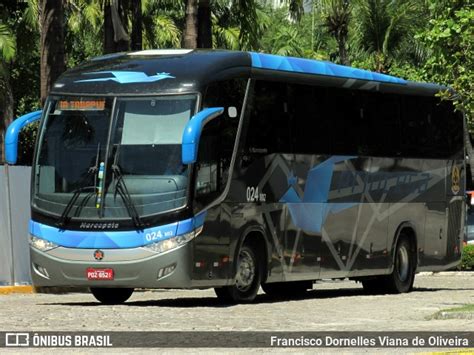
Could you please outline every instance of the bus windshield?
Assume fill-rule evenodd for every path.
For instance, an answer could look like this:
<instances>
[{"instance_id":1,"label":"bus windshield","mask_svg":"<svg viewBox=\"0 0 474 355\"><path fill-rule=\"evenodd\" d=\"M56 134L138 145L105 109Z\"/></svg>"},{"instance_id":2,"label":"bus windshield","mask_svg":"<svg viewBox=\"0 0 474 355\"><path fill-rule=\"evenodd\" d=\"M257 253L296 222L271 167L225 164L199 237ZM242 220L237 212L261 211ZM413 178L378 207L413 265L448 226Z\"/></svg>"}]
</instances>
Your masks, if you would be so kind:
<instances>
[{"instance_id":1,"label":"bus windshield","mask_svg":"<svg viewBox=\"0 0 474 355\"><path fill-rule=\"evenodd\" d=\"M176 209L185 206L188 186L188 167L181 162L181 142L183 130L196 108L196 95L170 95L144 98L116 98L62 97L51 99L42 129L35 167L35 187L33 193L33 206L37 209L56 215L89 219L131 218L130 203L140 217L152 215Z\"/></svg>"}]
</instances>

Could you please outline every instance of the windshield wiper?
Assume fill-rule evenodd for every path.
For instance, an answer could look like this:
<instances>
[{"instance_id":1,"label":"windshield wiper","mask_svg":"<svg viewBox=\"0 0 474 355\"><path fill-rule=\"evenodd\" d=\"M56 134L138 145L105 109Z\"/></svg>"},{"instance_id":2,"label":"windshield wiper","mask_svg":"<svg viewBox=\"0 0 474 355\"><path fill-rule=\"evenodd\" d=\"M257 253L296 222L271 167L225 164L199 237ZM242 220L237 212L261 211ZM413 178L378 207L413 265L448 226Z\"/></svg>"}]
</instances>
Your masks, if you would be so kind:
<instances>
[{"instance_id":1,"label":"windshield wiper","mask_svg":"<svg viewBox=\"0 0 474 355\"><path fill-rule=\"evenodd\" d=\"M137 229L142 230L146 226L141 219L134 203L133 202L130 194L123 178L119 165L115 164L112 167L112 171L116 178L115 190L114 197L115 200L117 193L121 196L128 213L132 219L133 222Z\"/></svg>"},{"instance_id":2,"label":"windshield wiper","mask_svg":"<svg viewBox=\"0 0 474 355\"><path fill-rule=\"evenodd\" d=\"M118 157L120 149L120 145L118 145L114 159L111 169L116 179L114 197L115 200L117 193L121 196L128 213L132 220L135 226L139 230L143 230L146 225L141 219L124 180L122 172L120 167L118 163Z\"/></svg>"},{"instance_id":3,"label":"windshield wiper","mask_svg":"<svg viewBox=\"0 0 474 355\"><path fill-rule=\"evenodd\" d=\"M90 198L97 190L96 184L96 180L94 177L94 186L87 186L78 188L73 191L73 195L68 202L59 219L56 224L61 230L68 222L69 222L70 218L68 218L73 206L79 197L81 193L90 190L92 191L84 198L84 200L78 208L82 209L87 202ZM95 177L97 173L98 169L99 156L100 148L100 143L99 141L97 148L96 160L95 165L90 167L78 185L83 185L87 181L93 176ZM81 210L76 210L76 216L80 211Z\"/></svg>"},{"instance_id":4,"label":"windshield wiper","mask_svg":"<svg viewBox=\"0 0 474 355\"><path fill-rule=\"evenodd\" d=\"M85 191L92 190L91 194L95 192L96 192L96 186L84 186L86 187L82 187L75 190L73 195L66 206L56 224L59 228L62 228L69 222L70 218L68 218L68 216L74 204L77 200L80 194ZM90 194L87 195L90 196Z\"/></svg>"}]
</instances>

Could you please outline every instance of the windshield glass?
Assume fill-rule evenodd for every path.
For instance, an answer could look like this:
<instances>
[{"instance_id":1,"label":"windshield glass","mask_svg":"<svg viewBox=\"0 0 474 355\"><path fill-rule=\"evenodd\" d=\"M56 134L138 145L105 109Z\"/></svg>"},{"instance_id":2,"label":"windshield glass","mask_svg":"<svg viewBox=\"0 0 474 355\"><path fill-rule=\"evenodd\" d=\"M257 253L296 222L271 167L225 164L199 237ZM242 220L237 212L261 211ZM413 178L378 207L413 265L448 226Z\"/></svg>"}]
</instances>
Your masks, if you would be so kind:
<instances>
[{"instance_id":1,"label":"windshield glass","mask_svg":"<svg viewBox=\"0 0 474 355\"><path fill-rule=\"evenodd\" d=\"M130 211L118 187L125 187L140 216L151 215L182 207L186 204L188 177L188 168L181 163L181 141L184 128L196 109L196 95L172 95L150 98L116 99L113 113L114 98L58 98L51 100L42 130L35 169L34 207L61 216L69 203L71 209L67 216L91 219L130 218Z\"/></svg>"}]
</instances>

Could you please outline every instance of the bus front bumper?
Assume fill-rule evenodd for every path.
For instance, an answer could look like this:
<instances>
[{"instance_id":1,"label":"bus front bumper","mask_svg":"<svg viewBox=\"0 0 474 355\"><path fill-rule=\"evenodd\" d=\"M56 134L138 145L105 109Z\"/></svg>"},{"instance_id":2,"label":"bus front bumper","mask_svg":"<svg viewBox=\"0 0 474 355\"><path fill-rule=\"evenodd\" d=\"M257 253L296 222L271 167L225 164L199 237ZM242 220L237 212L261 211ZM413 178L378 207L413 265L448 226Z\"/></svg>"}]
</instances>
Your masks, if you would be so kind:
<instances>
[{"instance_id":1,"label":"bus front bumper","mask_svg":"<svg viewBox=\"0 0 474 355\"><path fill-rule=\"evenodd\" d=\"M120 249L77 249L60 247L44 252L30 246L31 262L31 272L34 286L103 287L157 288L191 288L192 259L193 253L192 242L159 255L144 248ZM88 273L91 269L96 270L113 269L113 280L88 280ZM96 256L102 256L102 260L96 260Z\"/></svg>"}]
</instances>

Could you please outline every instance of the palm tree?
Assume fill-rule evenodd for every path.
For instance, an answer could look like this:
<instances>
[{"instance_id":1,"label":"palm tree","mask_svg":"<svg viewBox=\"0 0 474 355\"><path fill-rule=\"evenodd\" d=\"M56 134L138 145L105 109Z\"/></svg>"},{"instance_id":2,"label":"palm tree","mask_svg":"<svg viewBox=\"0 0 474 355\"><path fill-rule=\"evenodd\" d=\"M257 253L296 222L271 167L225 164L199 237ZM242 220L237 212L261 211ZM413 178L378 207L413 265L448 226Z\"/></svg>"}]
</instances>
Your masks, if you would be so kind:
<instances>
[{"instance_id":1,"label":"palm tree","mask_svg":"<svg viewBox=\"0 0 474 355\"><path fill-rule=\"evenodd\" d=\"M65 70L64 29L63 22L63 0L40 0L40 60L41 102L43 104L53 84L57 79Z\"/></svg>"},{"instance_id":2,"label":"palm tree","mask_svg":"<svg viewBox=\"0 0 474 355\"><path fill-rule=\"evenodd\" d=\"M160 14L158 15L144 17L144 32L143 47L144 49L161 48L171 48L169 47L179 48L181 44L181 32L172 18L165 14Z\"/></svg>"},{"instance_id":3,"label":"palm tree","mask_svg":"<svg viewBox=\"0 0 474 355\"><path fill-rule=\"evenodd\" d=\"M337 43L339 60L340 64L346 65L350 65L347 46L350 20L351 20L352 8L349 0L323 0L320 4L320 9L324 24L329 34L334 37Z\"/></svg>"},{"instance_id":4,"label":"palm tree","mask_svg":"<svg viewBox=\"0 0 474 355\"><path fill-rule=\"evenodd\" d=\"M142 0L143 37L143 49L162 48L168 48L173 47L178 49L181 45L181 41L182 33L180 28L184 23L185 5L183 2L170 0Z\"/></svg>"},{"instance_id":5,"label":"palm tree","mask_svg":"<svg viewBox=\"0 0 474 355\"><path fill-rule=\"evenodd\" d=\"M198 0L186 0L185 21L185 27L183 35L183 46L186 48L197 48L197 40L198 36L197 27Z\"/></svg>"},{"instance_id":6,"label":"palm tree","mask_svg":"<svg viewBox=\"0 0 474 355\"><path fill-rule=\"evenodd\" d=\"M215 44L219 45L224 44L226 48L239 49L257 49L263 32L268 24L265 20L267 19L262 10L262 6L258 0L216 0L211 2L210 0L186 0L186 21L184 29L184 36L183 43L185 47L192 48L212 48ZM284 0L288 6L290 16L295 20L299 20L303 13L303 6L304 0ZM235 37L238 33L239 46L236 46ZM222 19L220 15L225 15Z\"/></svg>"},{"instance_id":7,"label":"palm tree","mask_svg":"<svg viewBox=\"0 0 474 355\"><path fill-rule=\"evenodd\" d=\"M304 51L301 45L301 38L299 34L297 29L293 27L281 27L274 35L273 39L271 43L272 53L285 56L289 56L304 57Z\"/></svg>"},{"instance_id":8,"label":"palm tree","mask_svg":"<svg viewBox=\"0 0 474 355\"><path fill-rule=\"evenodd\" d=\"M14 59L16 52L16 39L11 30L6 24L0 22L0 117L2 118L0 121L0 162L4 162L4 154L3 150L4 142L4 138L3 140L5 130L12 121L13 117L14 104L13 93L10 80L10 62Z\"/></svg>"},{"instance_id":9,"label":"palm tree","mask_svg":"<svg viewBox=\"0 0 474 355\"><path fill-rule=\"evenodd\" d=\"M387 72L394 60L403 57L406 59L407 53L417 53L416 58L422 59L425 54L422 47L414 41L414 37L416 32L420 25L420 20L423 24L426 22L424 1L420 0L404 0L395 2L390 0L368 0L364 2L360 1L355 9L354 19L356 20L355 35L355 44L371 61L373 66L371 69L380 72Z\"/></svg>"}]
</instances>

